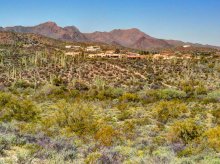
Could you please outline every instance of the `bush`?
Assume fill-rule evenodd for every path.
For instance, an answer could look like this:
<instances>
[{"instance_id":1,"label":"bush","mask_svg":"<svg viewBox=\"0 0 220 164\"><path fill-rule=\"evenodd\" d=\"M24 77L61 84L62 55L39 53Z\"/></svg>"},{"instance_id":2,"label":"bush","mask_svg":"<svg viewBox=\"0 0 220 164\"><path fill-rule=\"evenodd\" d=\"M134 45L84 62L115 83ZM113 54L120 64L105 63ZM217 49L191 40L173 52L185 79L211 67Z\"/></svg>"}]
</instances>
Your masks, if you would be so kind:
<instances>
[{"instance_id":1,"label":"bush","mask_svg":"<svg viewBox=\"0 0 220 164\"><path fill-rule=\"evenodd\" d=\"M74 133L81 136L84 135L89 134L93 134L96 130L96 120L94 116L94 109L88 105L82 102L78 103L74 103L72 104L68 103L64 100L60 100L59 102L52 106L51 107L52 111L53 109L53 114L49 116L44 117L43 120L43 124L45 123L48 127L45 129L52 128L58 126L62 132L62 127L67 132L71 133L75 132ZM65 134L68 135L68 133Z\"/></svg>"},{"instance_id":2,"label":"bush","mask_svg":"<svg viewBox=\"0 0 220 164\"><path fill-rule=\"evenodd\" d=\"M34 88L34 84L32 84L26 81L22 80L19 80L15 82L13 86L13 87L18 88L23 88L21 89L30 88Z\"/></svg>"},{"instance_id":3,"label":"bush","mask_svg":"<svg viewBox=\"0 0 220 164\"><path fill-rule=\"evenodd\" d=\"M168 135L168 137L171 141L172 142L181 142L185 144L187 144L201 136L203 133L203 127L194 120L190 118L185 120L175 122L171 127L170 131Z\"/></svg>"},{"instance_id":4,"label":"bush","mask_svg":"<svg viewBox=\"0 0 220 164\"><path fill-rule=\"evenodd\" d=\"M120 97L120 101L129 102L138 102L140 100L137 94L131 93L125 93Z\"/></svg>"},{"instance_id":5,"label":"bush","mask_svg":"<svg viewBox=\"0 0 220 164\"><path fill-rule=\"evenodd\" d=\"M213 122L219 125L220 125L220 108L212 110L212 114L214 117Z\"/></svg>"},{"instance_id":6,"label":"bush","mask_svg":"<svg viewBox=\"0 0 220 164\"><path fill-rule=\"evenodd\" d=\"M220 102L220 90L218 90L208 93L207 98L206 96L206 100L213 102Z\"/></svg>"},{"instance_id":7,"label":"bush","mask_svg":"<svg viewBox=\"0 0 220 164\"><path fill-rule=\"evenodd\" d=\"M180 86L181 90L182 90L186 93L188 97L193 95L195 90L195 86L197 85L197 82L192 80L188 81L186 81L182 82Z\"/></svg>"},{"instance_id":8,"label":"bush","mask_svg":"<svg viewBox=\"0 0 220 164\"><path fill-rule=\"evenodd\" d=\"M99 141L102 145L107 146L111 146L113 143L113 141L116 137L117 133L113 128L112 126L106 125L107 126L102 126L98 131L95 136L95 139Z\"/></svg>"},{"instance_id":9,"label":"bush","mask_svg":"<svg viewBox=\"0 0 220 164\"><path fill-rule=\"evenodd\" d=\"M161 101L160 103L156 105L153 109L153 112L157 120L163 123L167 123L168 121L172 119L177 118L188 112L187 106L179 101Z\"/></svg>"},{"instance_id":10,"label":"bush","mask_svg":"<svg viewBox=\"0 0 220 164\"><path fill-rule=\"evenodd\" d=\"M220 152L220 126L217 126L217 127L210 129L206 132L205 131L205 136L207 139L208 145L215 150L215 151Z\"/></svg>"},{"instance_id":11,"label":"bush","mask_svg":"<svg viewBox=\"0 0 220 164\"><path fill-rule=\"evenodd\" d=\"M14 97L12 97L7 100L6 102L4 98L3 97L0 101L3 106L2 107L0 110L1 112L0 120L5 121L12 121L13 119L19 121L26 121L24 122L32 121L35 119L38 113L37 107L34 105L32 101L28 100L20 100ZM7 95L6 96L7 98Z\"/></svg>"},{"instance_id":12,"label":"bush","mask_svg":"<svg viewBox=\"0 0 220 164\"><path fill-rule=\"evenodd\" d=\"M42 87L37 95L37 97L42 98L44 99L49 97L50 98L63 98L65 97L64 92L65 94L65 89L61 87L56 86L49 84L47 84Z\"/></svg>"},{"instance_id":13,"label":"bush","mask_svg":"<svg viewBox=\"0 0 220 164\"><path fill-rule=\"evenodd\" d=\"M12 95L7 93L0 92L0 107L4 107L10 100Z\"/></svg>"},{"instance_id":14,"label":"bush","mask_svg":"<svg viewBox=\"0 0 220 164\"><path fill-rule=\"evenodd\" d=\"M4 150L5 150L9 149L10 145L9 143L4 137L0 136L0 155L3 155L4 154Z\"/></svg>"},{"instance_id":15,"label":"bush","mask_svg":"<svg viewBox=\"0 0 220 164\"><path fill-rule=\"evenodd\" d=\"M199 86L195 88L195 94L198 95L206 95L207 94L207 90L205 86L203 85L199 85Z\"/></svg>"},{"instance_id":16,"label":"bush","mask_svg":"<svg viewBox=\"0 0 220 164\"><path fill-rule=\"evenodd\" d=\"M160 99L170 100L173 99L181 99L186 97L186 93L183 91L181 91L173 89L164 89L162 90L158 90L157 93L157 97Z\"/></svg>"},{"instance_id":17,"label":"bush","mask_svg":"<svg viewBox=\"0 0 220 164\"><path fill-rule=\"evenodd\" d=\"M80 81L76 81L74 85L75 89L81 91L88 91L89 89L89 88L84 82Z\"/></svg>"}]
</instances>

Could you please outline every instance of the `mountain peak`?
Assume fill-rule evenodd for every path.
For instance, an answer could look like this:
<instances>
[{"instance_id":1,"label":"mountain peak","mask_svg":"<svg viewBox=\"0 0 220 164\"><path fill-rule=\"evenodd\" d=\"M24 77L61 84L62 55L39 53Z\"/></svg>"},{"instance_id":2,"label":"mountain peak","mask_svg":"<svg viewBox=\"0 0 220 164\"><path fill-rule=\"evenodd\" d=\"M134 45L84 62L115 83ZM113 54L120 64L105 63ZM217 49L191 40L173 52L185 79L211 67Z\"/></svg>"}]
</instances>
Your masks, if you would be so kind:
<instances>
[{"instance_id":1,"label":"mountain peak","mask_svg":"<svg viewBox=\"0 0 220 164\"><path fill-rule=\"evenodd\" d=\"M64 27L65 30L75 32L75 31L80 32L80 30L75 26L68 26Z\"/></svg>"},{"instance_id":2,"label":"mountain peak","mask_svg":"<svg viewBox=\"0 0 220 164\"><path fill-rule=\"evenodd\" d=\"M38 25L39 26L58 26L55 22L49 21Z\"/></svg>"}]
</instances>

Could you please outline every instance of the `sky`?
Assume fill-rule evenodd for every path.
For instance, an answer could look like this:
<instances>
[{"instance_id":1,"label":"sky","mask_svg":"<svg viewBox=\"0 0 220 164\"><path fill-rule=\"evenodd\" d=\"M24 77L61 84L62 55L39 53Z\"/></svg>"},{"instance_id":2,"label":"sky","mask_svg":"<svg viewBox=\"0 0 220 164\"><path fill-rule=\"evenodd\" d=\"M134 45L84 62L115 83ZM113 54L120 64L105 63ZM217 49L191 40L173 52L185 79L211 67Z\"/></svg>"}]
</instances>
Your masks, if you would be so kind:
<instances>
[{"instance_id":1,"label":"sky","mask_svg":"<svg viewBox=\"0 0 220 164\"><path fill-rule=\"evenodd\" d=\"M51 21L55 22L60 26L66 26L73 25L79 28L81 32L108 31L115 29L121 29L138 28L149 35L157 38L166 39L170 39L186 41L197 43L208 44L220 46L220 0L0 0L0 26L13 26L17 25L30 26L36 25L44 22Z\"/></svg>"}]
</instances>

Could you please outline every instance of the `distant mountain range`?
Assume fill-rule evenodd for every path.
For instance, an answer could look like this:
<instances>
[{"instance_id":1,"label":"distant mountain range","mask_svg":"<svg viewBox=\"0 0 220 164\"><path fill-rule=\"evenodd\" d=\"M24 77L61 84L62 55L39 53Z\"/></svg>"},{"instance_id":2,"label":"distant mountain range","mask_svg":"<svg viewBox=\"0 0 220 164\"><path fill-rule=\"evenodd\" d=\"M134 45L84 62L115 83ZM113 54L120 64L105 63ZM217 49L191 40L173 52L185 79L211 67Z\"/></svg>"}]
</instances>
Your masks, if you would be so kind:
<instances>
[{"instance_id":1,"label":"distant mountain range","mask_svg":"<svg viewBox=\"0 0 220 164\"><path fill-rule=\"evenodd\" d=\"M186 43L181 41L171 40L158 39L150 36L146 34L138 29L135 28L123 30L122 29L118 29L108 32L104 32L84 33L80 32L80 30L74 26L62 27L58 26L56 23L52 22L45 22L47 23L43 23L36 26L28 27L20 26L8 27L2 28L4 27L0 27L0 31L9 31L21 33L30 33L39 34L48 37L67 41L82 42L97 42L115 45L118 45L126 47L135 49L146 50L158 48L170 48L178 46L189 45L201 47L220 48L215 46L196 44L190 43Z\"/></svg>"}]
</instances>

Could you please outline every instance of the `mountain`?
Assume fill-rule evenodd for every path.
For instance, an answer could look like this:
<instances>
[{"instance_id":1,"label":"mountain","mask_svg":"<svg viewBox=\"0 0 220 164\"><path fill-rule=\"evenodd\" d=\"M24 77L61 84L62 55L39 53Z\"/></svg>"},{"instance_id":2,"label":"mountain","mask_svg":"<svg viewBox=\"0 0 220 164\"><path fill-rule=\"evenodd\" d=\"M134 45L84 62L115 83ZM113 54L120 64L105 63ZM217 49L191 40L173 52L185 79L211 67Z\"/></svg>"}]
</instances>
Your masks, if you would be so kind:
<instances>
[{"instance_id":1,"label":"mountain","mask_svg":"<svg viewBox=\"0 0 220 164\"><path fill-rule=\"evenodd\" d=\"M63 28L58 26L56 23L52 22L47 22L36 26L30 27L19 26L11 27L7 27L3 29L6 31L11 31L21 33L31 33L43 35L51 38L65 40L70 41L74 41L81 42L88 41L86 37L75 27L74 26L66 27Z\"/></svg>"},{"instance_id":2,"label":"mountain","mask_svg":"<svg viewBox=\"0 0 220 164\"><path fill-rule=\"evenodd\" d=\"M120 29L114 30L110 32L97 32L86 34L85 35L88 39L97 42L102 42L110 44L115 43L120 44L121 46L138 49L139 49L160 48L173 46L163 40L154 38L135 28L131 29L123 30Z\"/></svg>"},{"instance_id":3,"label":"mountain","mask_svg":"<svg viewBox=\"0 0 220 164\"><path fill-rule=\"evenodd\" d=\"M130 29L116 29L109 32L97 32L99 31L92 33L81 33L79 29L74 26L61 27L56 24L57 23L51 22L45 22L47 23L43 23L36 26L29 27L19 26L0 28L0 31L11 31L21 33L30 33L39 34L48 37L52 38L66 41L83 42L95 42L104 43L112 45L122 46L130 48L144 50L160 48L169 48L186 45L190 45L198 47L204 47L219 48L214 46L197 44L187 43L181 41L175 40L170 40L158 39L150 36L146 34L138 29L134 28Z\"/></svg>"}]
</instances>

